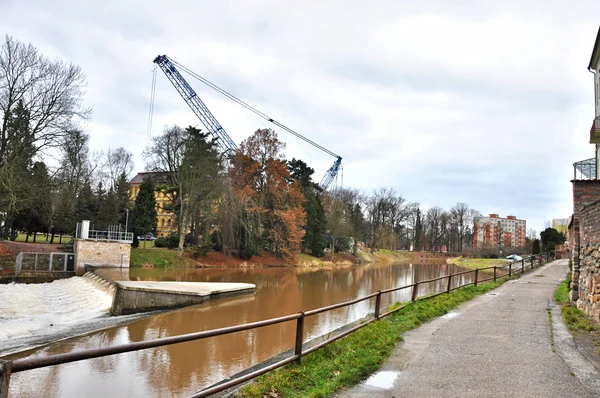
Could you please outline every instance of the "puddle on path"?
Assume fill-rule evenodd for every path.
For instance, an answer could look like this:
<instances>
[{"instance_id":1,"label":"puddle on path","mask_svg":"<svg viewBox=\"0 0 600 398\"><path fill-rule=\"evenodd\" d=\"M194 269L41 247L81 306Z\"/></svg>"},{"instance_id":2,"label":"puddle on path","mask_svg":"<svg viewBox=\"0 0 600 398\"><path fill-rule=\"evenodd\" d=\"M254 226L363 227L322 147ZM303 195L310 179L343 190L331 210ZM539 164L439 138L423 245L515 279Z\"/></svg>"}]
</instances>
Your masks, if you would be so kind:
<instances>
[{"instance_id":1,"label":"puddle on path","mask_svg":"<svg viewBox=\"0 0 600 398\"><path fill-rule=\"evenodd\" d=\"M450 319L458 317L461 313L460 312L452 311L442 316L442 318L446 319Z\"/></svg>"},{"instance_id":2,"label":"puddle on path","mask_svg":"<svg viewBox=\"0 0 600 398\"><path fill-rule=\"evenodd\" d=\"M400 372L394 371L380 371L370 376L364 383L365 384L371 386L378 387L384 389L388 389L392 388L395 380L398 376Z\"/></svg>"}]
</instances>

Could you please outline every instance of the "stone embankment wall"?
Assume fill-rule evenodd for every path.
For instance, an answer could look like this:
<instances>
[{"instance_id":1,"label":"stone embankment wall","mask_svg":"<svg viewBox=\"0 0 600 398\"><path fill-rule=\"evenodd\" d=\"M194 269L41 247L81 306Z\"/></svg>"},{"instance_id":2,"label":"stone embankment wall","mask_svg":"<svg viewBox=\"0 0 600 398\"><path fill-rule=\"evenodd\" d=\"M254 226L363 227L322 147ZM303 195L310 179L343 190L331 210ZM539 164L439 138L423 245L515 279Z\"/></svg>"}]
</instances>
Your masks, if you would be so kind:
<instances>
[{"instance_id":1,"label":"stone embankment wall","mask_svg":"<svg viewBox=\"0 0 600 398\"><path fill-rule=\"evenodd\" d=\"M596 320L600 322L600 199L581 208L579 223L579 258L580 262L578 280L577 307Z\"/></svg>"},{"instance_id":2,"label":"stone embankment wall","mask_svg":"<svg viewBox=\"0 0 600 398\"><path fill-rule=\"evenodd\" d=\"M569 226L569 246L571 254L572 264L572 280L570 288L570 300L575 303L579 298L580 262L583 258L583 252L584 245L580 240L581 235L580 230L582 219L582 212L586 206L590 206L600 198L600 180L572 180L573 188L573 216L572 221ZM588 238L591 239L591 230L589 229L592 224L588 221ZM589 208L584 216L592 215Z\"/></svg>"},{"instance_id":3,"label":"stone embankment wall","mask_svg":"<svg viewBox=\"0 0 600 398\"><path fill-rule=\"evenodd\" d=\"M77 275L82 276L85 272L85 265L89 265L99 267L124 267L128 268L130 266L131 244L127 242L112 241L84 239L77 239L75 242L74 250L77 255L76 265Z\"/></svg>"}]
</instances>

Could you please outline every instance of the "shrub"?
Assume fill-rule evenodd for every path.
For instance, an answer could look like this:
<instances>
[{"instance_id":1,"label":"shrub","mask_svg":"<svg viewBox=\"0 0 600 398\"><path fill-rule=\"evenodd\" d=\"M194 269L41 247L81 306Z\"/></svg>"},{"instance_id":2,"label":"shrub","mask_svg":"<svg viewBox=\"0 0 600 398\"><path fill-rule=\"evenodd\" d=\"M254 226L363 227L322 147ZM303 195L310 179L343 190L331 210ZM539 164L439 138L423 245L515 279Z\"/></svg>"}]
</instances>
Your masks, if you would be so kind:
<instances>
[{"instance_id":1,"label":"shrub","mask_svg":"<svg viewBox=\"0 0 600 398\"><path fill-rule=\"evenodd\" d=\"M213 248L213 243L211 242L204 242L198 245L190 246L189 249L188 249L193 257L196 258L203 256L206 256Z\"/></svg>"},{"instance_id":2,"label":"shrub","mask_svg":"<svg viewBox=\"0 0 600 398\"><path fill-rule=\"evenodd\" d=\"M173 233L163 238L157 238L154 242L154 246L158 248L166 248L173 249L178 247L179 241L179 234L177 233Z\"/></svg>"}]
</instances>

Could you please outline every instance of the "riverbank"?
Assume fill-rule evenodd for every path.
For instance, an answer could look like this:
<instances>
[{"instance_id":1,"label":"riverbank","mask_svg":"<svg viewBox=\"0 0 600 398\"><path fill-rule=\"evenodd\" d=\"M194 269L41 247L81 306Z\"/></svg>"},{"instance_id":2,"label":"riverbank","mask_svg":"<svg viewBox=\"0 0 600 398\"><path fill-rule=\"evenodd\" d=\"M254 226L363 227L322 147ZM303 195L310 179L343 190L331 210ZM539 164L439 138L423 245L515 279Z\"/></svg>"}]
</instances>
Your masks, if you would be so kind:
<instances>
[{"instance_id":1,"label":"riverbank","mask_svg":"<svg viewBox=\"0 0 600 398\"><path fill-rule=\"evenodd\" d=\"M445 260L449 264L453 264L464 268L477 269L496 266L504 265L508 264L502 259L475 258L456 257L452 257Z\"/></svg>"},{"instance_id":2,"label":"riverbank","mask_svg":"<svg viewBox=\"0 0 600 398\"><path fill-rule=\"evenodd\" d=\"M356 256L349 253L336 253L332 257L329 253L322 257L315 257L305 253L298 255L294 261L287 261L277 257L268 252L263 252L249 259L244 259L234 256L228 256L220 252L210 252L204 256L193 257L189 252L178 258L176 250L160 248L133 248L131 254L131 266L144 268L171 267L216 268L243 268L266 267L292 267L315 268L349 266L376 262L390 264L396 262L420 263L445 262L448 256L443 253L417 252L382 250L377 250L372 253L368 251L359 251Z\"/></svg>"},{"instance_id":3,"label":"riverbank","mask_svg":"<svg viewBox=\"0 0 600 398\"><path fill-rule=\"evenodd\" d=\"M235 397L244 398L255 398L267 396L276 397L290 397L294 396L311 397L329 397L342 388L356 384L378 369L402 339L402 333L416 328L430 320L446 314L461 304L499 286L508 278L502 281L492 282L467 287L429 299L410 303L397 313L365 327L336 342L330 344L303 358L300 365L292 364L264 375L239 390ZM391 308L399 305L395 304Z\"/></svg>"}]
</instances>

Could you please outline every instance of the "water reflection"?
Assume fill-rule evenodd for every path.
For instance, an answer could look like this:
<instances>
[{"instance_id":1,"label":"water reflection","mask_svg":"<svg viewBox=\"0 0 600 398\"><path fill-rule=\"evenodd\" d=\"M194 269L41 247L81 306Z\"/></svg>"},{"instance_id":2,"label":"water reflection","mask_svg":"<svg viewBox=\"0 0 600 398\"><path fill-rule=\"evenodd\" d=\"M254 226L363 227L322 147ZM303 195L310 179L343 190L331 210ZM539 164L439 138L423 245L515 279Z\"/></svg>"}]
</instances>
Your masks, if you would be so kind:
<instances>
[{"instance_id":1,"label":"water reflection","mask_svg":"<svg viewBox=\"0 0 600 398\"><path fill-rule=\"evenodd\" d=\"M407 264L385 265L372 264L341 269L309 270L290 268L237 269L177 269L159 270L131 269L129 275L130 280L160 281L241 282L253 283L257 286L255 295L213 301L140 319L128 324L50 345L22 356L34 354L42 356L177 335L262 320L317 308L354 299L376 291L409 284L461 271L458 267L450 265L413 265ZM295 322L286 322L278 325L202 340L46 368L15 374L11 381L11 395L22 397L91 397L184 396L294 347ZM305 322L305 340L327 333L345 324L358 320L374 310L374 298L354 305L307 318ZM412 289L405 289L382 297L383 309L396 301L410 301ZM429 294L447 289L447 280L442 280L421 286L419 295ZM454 278L453 286L470 281L471 273Z\"/></svg>"}]
</instances>

